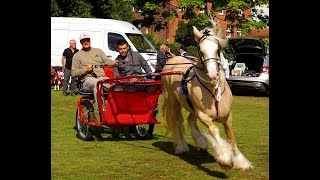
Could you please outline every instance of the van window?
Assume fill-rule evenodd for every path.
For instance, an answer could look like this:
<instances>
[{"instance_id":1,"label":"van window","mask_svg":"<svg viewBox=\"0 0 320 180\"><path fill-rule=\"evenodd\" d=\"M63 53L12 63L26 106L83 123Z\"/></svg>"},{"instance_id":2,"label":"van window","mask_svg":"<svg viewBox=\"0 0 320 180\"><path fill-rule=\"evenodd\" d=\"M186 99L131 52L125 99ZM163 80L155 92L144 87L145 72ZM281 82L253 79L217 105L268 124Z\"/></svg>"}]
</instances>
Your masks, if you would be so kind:
<instances>
[{"instance_id":1,"label":"van window","mask_svg":"<svg viewBox=\"0 0 320 180\"><path fill-rule=\"evenodd\" d=\"M153 46L142 34L138 34L126 33L127 36L133 44L140 54L141 53L153 53L157 52L155 48Z\"/></svg>"},{"instance_id":2,"label":"van window","mask_svg":"<svg viewBox=\"0 0 320 180\"><path fill-rule=\"evenodd\" d=\"M114 33L108 33L108 45L109 49L113 51L117 51L116 46L117 42L120 40L125 40L125 39L122 35Z\"/></svg>"}]
</instances>

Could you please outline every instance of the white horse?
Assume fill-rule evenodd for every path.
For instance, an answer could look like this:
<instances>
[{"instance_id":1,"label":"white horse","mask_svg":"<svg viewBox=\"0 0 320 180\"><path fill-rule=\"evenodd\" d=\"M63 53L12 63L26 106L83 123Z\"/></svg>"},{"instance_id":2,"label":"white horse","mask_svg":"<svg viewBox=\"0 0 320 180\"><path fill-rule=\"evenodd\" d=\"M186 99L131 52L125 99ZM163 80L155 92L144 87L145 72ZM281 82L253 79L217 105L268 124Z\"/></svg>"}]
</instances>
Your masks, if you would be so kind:
<instances>
[{"instance_id":1,"label":"white horse","mask_svg":"<svg viewBox=\"0 0 320 180\"><path fill-rule=\"evenodd\" d=\"M226 80L223 68L223 62L220 58L220 48L226 46L227 40L221 38L221 29L219 25L211 19L213 28L206 28L200 32L195 26L193 29L195 39L198 44L200 59L193 64L190 64L190 60L180 56L169 59L163 69L163 72L168 71L179 71L184 72L184 75L168 75L160 77L163 89L164 100L162 108L165 125L169 134L171 134L174 144L175 153L178 154L189 151L184 135L183 119L182 112L182 107L186 109L189 113L188 120L188 124L191 131L192 137L198 149L207 150L208 146L208 141L212 144L213 156L223 169L238 169L242 171L253 168L251 162L247 160L237 147L235 137L232 128L232 114L230 110L233 96ZM218 127L215 122L222 123L227 137L227 141L220 136ZM202 134L197 125L197 118L202 124L208 128L209 132Z\"/></svg>"}]
</instances>

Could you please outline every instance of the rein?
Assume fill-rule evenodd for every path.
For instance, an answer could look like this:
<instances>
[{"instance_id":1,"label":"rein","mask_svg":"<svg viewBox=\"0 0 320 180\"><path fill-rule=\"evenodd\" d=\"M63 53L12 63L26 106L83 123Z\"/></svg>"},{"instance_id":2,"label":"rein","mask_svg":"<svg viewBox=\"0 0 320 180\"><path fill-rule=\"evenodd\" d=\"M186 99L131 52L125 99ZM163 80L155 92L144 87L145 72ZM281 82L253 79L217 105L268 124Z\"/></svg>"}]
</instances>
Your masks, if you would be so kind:
<instances>
[{"instance_id":1,"label":"rein","mask_svg":"<svg viewBox=\"0 0 320 180\"><path fill-rule=\"evenodd\" d=\"M198 61L194 60L194 58L189 57L185 56L184 58L188 59L189 61L193 61L191 62L189 63L166 63L166 65L176 65L187 64L191 64L197 68L199 69L203 69L199 67L195 64L193 63L191 63L194 62L196 63Z\"/></svg>"}]
</instances>

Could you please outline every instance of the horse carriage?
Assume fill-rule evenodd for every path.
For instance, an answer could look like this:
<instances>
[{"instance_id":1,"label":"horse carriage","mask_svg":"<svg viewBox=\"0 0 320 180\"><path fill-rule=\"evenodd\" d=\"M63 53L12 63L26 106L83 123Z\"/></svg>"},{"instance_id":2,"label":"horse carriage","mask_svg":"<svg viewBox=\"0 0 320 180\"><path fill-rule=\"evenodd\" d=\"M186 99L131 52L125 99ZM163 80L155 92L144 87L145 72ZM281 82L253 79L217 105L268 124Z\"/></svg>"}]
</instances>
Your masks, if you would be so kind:
<instances>
[{"instance_id":1,"label":"horse carriage","mask_svg":"<svg viewBox=\"0 0 320 180\"><path fill-rule=\"evenodd\" d=\"M153 136L154 125L160 123L156 118L158 111L158 98L161 92L161 84L160 80L154 80L154 76L173 74L177 72L171 72L169 73L159 73L136 75L115 77L98 81L96 88L97 88L97 104L98 114L94 112L96 108L93 107L94 96L92 92L86 92L80 89L80 94L81 96L78 101L76 116L76 123L77 137L83 140L92 140L94 137L101 138L101 133L104 133L103 128L107 127L110 128L129 128L137 139L149 139ZM110 71L108 67L104 67L106 74ZM139 79L136 82L131 80L135 78ZM107 85L110 88L106 88Z\"/></svg>"},{"instance_id":2,"label":"horse carriage","mask_svg":"<svg viewBox=\"0 0 320 180\"><path fill-rule=\"evenodd\" d=\"M172 135L173 145L175 154L180 154L189 151L189 147L185 138L184 132L182 108L184 108L189 114L187 118L188 125L190 129L192 137L198 150L207 150L210 144L213 151L213 156L222 169L236 169L243 171L253 168L252 164L240 151L237 146L236 139L232 129L233 120L231 110L233 96L225 77L225 73L223 67L223 55L220 49L227 46L227 40L222 38L222 28L211 17L212 28L206 28L200 31L193 25L193 31L198 47L199 59L195 60L187 57L178 56L168 59L161 73L161 80L156 80L147 78L141 81L132 82L127 80L135 77L133 76L114 78L99 81L97 85L98 95L98 101L100 120L96 119L91 101L94 97L81 97L78 102L76 121L78 134L81 139L86 140L92 138L94 131L94 127L104 125L111 127L134 127L137 137L141 139L149 139L152 135L154 125L159 123L155 117L158 111L157 104L159 95L162 94L164 99L161 110L163 115L163 121L167 130L167 134ZM216 123L222 123L226 134L226 139L220 136L219 129ZM207 128L208 132L201 132L197 124L198 120ZM102 83L109 83L110 87L107 92L103 91ZM147 127L141 128L146 125Z\"/></svg>"}]
</instances>

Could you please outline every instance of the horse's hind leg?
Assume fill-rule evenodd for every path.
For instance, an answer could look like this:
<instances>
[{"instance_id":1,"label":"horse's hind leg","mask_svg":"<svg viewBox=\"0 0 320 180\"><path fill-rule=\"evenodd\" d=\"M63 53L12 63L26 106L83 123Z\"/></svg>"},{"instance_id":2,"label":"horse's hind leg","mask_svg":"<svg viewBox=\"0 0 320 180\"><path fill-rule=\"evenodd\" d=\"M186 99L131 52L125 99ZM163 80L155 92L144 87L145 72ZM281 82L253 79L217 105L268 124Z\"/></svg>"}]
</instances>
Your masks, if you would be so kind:
<instances>
[{"instance_id":1,"label":"horse's hind leg","mask_svg":"<svg viewBox=\"0 0 320 180\"><path fill-rule=\"evenodd\" d=\"M175 155L176 154L181 154L181 153L189 151L189 148L184 137L184 131L182 109L181 105L178 102L175 98L170 96L168 93L164 92L164 101L162 107L164 118L166 123L165 125L168 133L172 133L172 138L174 142Z\"/></svg>"},{"instance_id":2,"label":"horse's hind leg","mask_svg":"<svg viewBox=\"0 0 320 180\"><path fill-rule=\"evenodd\" d=\"M228 139L229 143L232 145L233 149L233 160L232 158L233 163L233 167L234 169L238 169L242 171L244 171L250 168L253 168L250 161L246 159L244 155L241 153L237 147L235 137L232 128L232 114L230 111L228 118L226 122L223 122L224 129Z\"/></svg>"},{"instance_id":3,"label":"horse's hind leg","mask_svg":"<svg viewBox=\"0 0 320 180\"><path fill-rule=\"evenodd\" d=\"M190 113L188 117L188 123L191 131L192 137L196 144L196 145L199 149L200 150L207 150L208 146L207 140L201 133L197 125L196 120L197 122L197 118L195 114L196 113Z\"/></svg>"},{"instance_id":4,"label":"horse's hind leg","mask_svg":"<svg viewBox=\"0 0 320 180\"><path fill-rule=\"evenodd\" d=\"M173 136L175 148L175 154L179 154L184 152L188 152L189 150L189 148L187 144L184 136L185 132L183 122L183 118L181 110L180 109L176 115L176 119L175 124L176 122L176 128L173 133L174 133Z\"/></svg>"}]
</instances>

